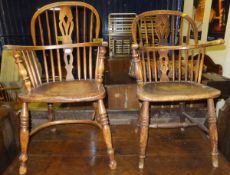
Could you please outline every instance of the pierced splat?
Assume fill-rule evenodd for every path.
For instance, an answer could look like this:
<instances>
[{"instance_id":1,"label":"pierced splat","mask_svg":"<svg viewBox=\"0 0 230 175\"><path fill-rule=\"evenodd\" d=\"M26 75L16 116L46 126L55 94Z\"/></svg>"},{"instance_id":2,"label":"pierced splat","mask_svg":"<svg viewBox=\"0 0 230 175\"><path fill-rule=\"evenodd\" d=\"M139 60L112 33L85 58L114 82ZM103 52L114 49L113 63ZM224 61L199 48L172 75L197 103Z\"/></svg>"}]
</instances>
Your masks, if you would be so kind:
<instances>
[{"instance_id":1,"label":"pierced splat","mask_svg":"<svg viewBox=\"0 0 230 175\"><path fill-rule=\"evenodd\" d=\"M72 43L72 39L71 37L73 30L74 27L73 18L72 12L70 7L66 6L62 6L64 7L61 7L59 15L59 26L62 36L62 43L64 44L68 44Z\"/></svg>"},{"instance_id":2,"label":"pierced splat","mask_svg":"<svg viewBox=\"0 0 230 175\"><path fill-rule=\"evenodd\" d=\"M73 17L72 13L71 8L67 6L63 6L60 10L59 19L59 26L62 36L62 43L65 44L70 44L72 43L72 39L71 37L73 30L74 25L73 21ZM72 49L64 49L64 56L65 68L67 73L66 76L66 80L73 80L74 78L73 73L72 75L73 65L73 58Z\"/></svg>"},{"instance_id":3,"label":"pierced splat","mask_svg":"<svg viewBox=\"0 0 230 175\"><path fill-rule=\"evenodd\" d=\"M160 71L161 71L160 80L161 81L169 81L168 73L169 71L169 64L168 51L166 50L160 50L158 51L159 55Z\"/></svg>"},{"instance_id":4,"label":"pierced splat","mask_svg":"<svg viewBox=\"0 0 230 175\"><path fill-rule=\"evenodd\" d=\"M160 16L156 16L155 21L155 31L156 35L158 38L160 42L161 42L168 38L169 34L170 34L170 30L169 17L165 15L158 15Z\"/></svg>"},{"instance_id":5,"label":"pierced splat","mask_svg":"<svg viewBox=\"0 0 230 175\"><path fill-rule=\"evenodd\" d=\"M73 65L73 58L72 49L64 49L64 56L65 68L67 72L66 76L66 80L73 80L74 78L73 73L72 75Z\"/></svg>"}]
</instances>

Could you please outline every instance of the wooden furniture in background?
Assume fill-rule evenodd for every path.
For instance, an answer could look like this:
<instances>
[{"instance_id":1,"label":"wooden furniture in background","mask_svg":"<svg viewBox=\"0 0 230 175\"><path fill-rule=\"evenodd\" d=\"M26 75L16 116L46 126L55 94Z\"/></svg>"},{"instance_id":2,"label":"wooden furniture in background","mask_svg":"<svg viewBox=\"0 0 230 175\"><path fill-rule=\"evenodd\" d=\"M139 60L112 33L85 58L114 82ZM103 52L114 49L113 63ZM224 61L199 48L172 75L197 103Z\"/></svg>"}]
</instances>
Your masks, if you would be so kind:
<instances>
[{"instance_id":1,"label":"wooden furniture in background","mask_svg":"<svg viewBox=\"0 0 230 175\"><path fill-rule=\"evenodd\" d=\"M6 103L1 103L0 108L0 154L1 152L0 161L0 174L3 174L4 172L10 165L15 159L18 154L19 150L18 135L19 137L18 126L18 118L16 115L15 109L10 105Z\"/></svg>"},{"instance_id":2,"label":"wooden furniture in background","mask_svg":"<svg viewBox=\"0 0 230 175\"><path fill-rule=\"evenodd\" d=\"M179 127L194 126L195 124L191 122L189 123L185 121L185 117L191 120L191 118L185 111L185 102L201 100L207 100L208 108L208 112L209 132L211 145L212 163L213 167L218 167L218 154L217 139L216 116L215 112L214 99L220 95L220 91L216 89L200 84L205 55L206 47L221 44L223 44L223 40L219 40L207 43L201 44L198 43L198 35L197 28L194 22L190 17L183 13L175 11L170 11L161 10L157 11L150 11L142 13L135 18L132 27L132 34L133 38L132 53L135 69L134 69L137 80L137 95L142 104L140 111L138 122L138 127L140 127L140 143L139 168L143 169L147 143L149 127L158 128L158 127L165 128L167 127L172 128ZM153 124L149 126L149 109L150 103L158 103L160 102L178 102L181 107L181 114L180 123ZM194 37L193 41L190 40L190 36L191 30ZM183 29L188 29L185 33Z\"/></svg>"},{"instance_id":3,"label":"wooden furniture in background","mask_svg":"<svg viewBox=\"0 0 230 175\"><path fill-rule=\"evenodd\" d=\"M110 57L122 57L126 56L126 57L131 55L131 47L132 39L131 30L133 19L135 18L136 14L137 13L110 13L108 17L108 22L109 42L109 53Z\"/></svg>"},{"instance_id":4,"label":"wooden furniture in background","mask_svg":"<svg viewBox=\"0 0 230 175\"><path fill-rule=\"evenodd\" d=\"M40 46L15 46L11 45L5 46L5 49L10 49L14 51L14 56L19 69L19 72L27 91L18 96L22 103L22 109L20 119L20 141L21 149L19 174L24 174L28 171L26 163L28 158L27 150L30 136L41 129L51 126L61 124L72 124L77 123L92 124L98 126L102 129L104 138L108 151L110 162L109 166L112 169L116 168L116 162L114 158L114 151L112 145L110 129L107 115L103 100L105 96L105 90L103 84L104 61L106 49L105 48L106 44L97 40L99 36L100 26L100 21L98 13L95 8L90 5L83 2L57 2L45 6L39 9L34 15L31 22L31 27L32 37L34 45L42 45ZM52 106L53 103L74 103L77 102L90 102L94 103L95 109L93 120L67 120L55 121L54 118ZM32 102L48 103L49 122L41 125L29 131L29 113L28 104ZM35 61L38 56L42 70L41 74L39 70L39 64ZM65 65L65 70L61 69L63 64Z\"/></svg>"}]
</instances>

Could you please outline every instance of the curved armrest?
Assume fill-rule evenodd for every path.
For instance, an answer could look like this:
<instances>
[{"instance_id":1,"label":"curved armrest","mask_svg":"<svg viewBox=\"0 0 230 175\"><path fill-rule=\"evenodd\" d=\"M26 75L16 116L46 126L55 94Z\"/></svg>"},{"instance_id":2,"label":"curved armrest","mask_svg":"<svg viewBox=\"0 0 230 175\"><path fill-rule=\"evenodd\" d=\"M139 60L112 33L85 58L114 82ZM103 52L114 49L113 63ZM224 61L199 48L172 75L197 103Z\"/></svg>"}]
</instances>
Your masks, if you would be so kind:
<instances>
[{"instance_id":1,"label":"curved armrest","mask_svg":"<svg viewBox=\"0 0 230 175\"><path fill-rule=\"evenodd\" d=\"M186 50L202 48L209 47L213 46L220 45L224 44L224 40L223 39L219 39L217 40L211 41L199 44L189 45L185 45L169 46L165 46L161 45L155 46L140 46L140 47L137 45L139 44L133 44L132 47L134 49L136 49L139 47L139 49L145 51L163 50Z\"/></svg>"},{"instance_id":2,"label":"curved armrest","mask_svg":"<svg viewBox=\"0 0 230 175\"><path fill-rule=\"evenodd\" d=\"M106 47L108 45L107 42L95 41L97 42L87 42L81 43L69 44L53 45L36 46L31 46L15 45L4 45L3 47L4 49L13 50L44 50L61 49L67 49L74 48L87 47L98 46L102 46Z\"/></svg>"}]
</instances>

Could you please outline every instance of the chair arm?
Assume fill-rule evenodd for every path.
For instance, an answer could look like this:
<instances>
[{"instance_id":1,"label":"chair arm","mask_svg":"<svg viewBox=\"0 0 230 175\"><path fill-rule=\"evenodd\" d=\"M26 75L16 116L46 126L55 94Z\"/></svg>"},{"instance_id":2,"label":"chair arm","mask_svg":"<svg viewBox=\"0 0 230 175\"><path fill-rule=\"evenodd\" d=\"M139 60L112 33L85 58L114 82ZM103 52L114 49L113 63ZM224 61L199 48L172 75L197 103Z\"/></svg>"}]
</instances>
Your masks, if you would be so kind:
<instances>
[{"instance_id":1,"label":"chair arm","mask_svg":"<svg viewBox=\"0 0 230 175\"><path fill-rule=\"evenodd\" d=\"M102 84L103 80L104 70L105 66L104 65L104 61L106 52L106 48L108 45L108 43L106 42L102 42L100 46L99 47L97 58L96 63L96 76L95 76L97 83Z\"/></svg>"},{"instance_id":2,"label":"chair arm","mask_svg":"<svg viewBox=\"0 0 230 175\"><path fill-rule=\"evenodd\" d=\"M84 47L97 46L101 46L105 45L106 42L101 42L97 41L95 42L88 42L80 43L70 44L54 45L35 46L31 46L15 45L4 45L3 47L4 49L13 50L35 50L33 51L40 50L45 50L62 49L66 49L73 48Z\"/></svg>"},{"instance_id":3,"label":"chair arm","mask_svg":"<svg viewBox=\"0 0 230 175\"><path fill-rule=\"evenodd\" d=\"M138 51L139 45L135 43L136 44L132 44L132 61L130 69L129 74L131 74L131 76L133 76L132 74L134 74L137 80L138 85L143 85L143 78L142 74L143 75L142 71L141 60L139 58L139 53ZM131 73L132 72L134 73Z\"/></svg>"},{"instance_id":4,"label":"chair arm","mask_svg":"<svg viewBox=\"0 0 230 175\"><path fill-rule=\"evenodd\" d=\"M203 43L190 45L185 45L169 46L160 45L156 46L143 46L139 47L140 50L147 51L165 50L185 50L196 49L209 47L213 46L220 45L224 44L224 40L222 39L217 39L219 40L215 40Z\"/></svg>"},{"instance_id":5,"label":"chair arm","mask_svg":"<svg viewBox=\"0 0 230 175\"><path fill-rule=\"evenodd\" d=\"M68 80L73 79L72 71L73 67L73 61L72 63L69 59L69 64L67 58L69 54L71 58L73 58L72 51L74 49L82 48L85 49L86 47L91 48L91 53L92 51L92 47L98 47L99 51L98 54L97 65L96 78L100 83L104 80L102 80L104 69L104 61L106 50L105 48L108 44L105 42L100 41L97 41L93 42L89 42L79 43L69 44L55 45L35 46L31 46L11 45L6 45L5 44L4 49L10 49L14 50L14 55L16 62L18 66L20 75L24 81L25 86L27 90L27 91L31 91L32 87L33 85L33 87L37 84L41 83L41 80L38 79L38 82L30 82L31 78L29 77L35 78L33 77L33 73L37 75L37 71L31 71L26 69L24 64L22 63L23 61L21 57L22 57L23 53L20 52L27 52L42 51L43 53L43 58L47 56L46 55L45 51L50 51L58 49L59 50L64 50L64 59L66 66L67 75L66 76L66 80L68 77ZM45 73L46 78L49 77L48 71L46 71L46 75ZM47 63L45 63L46 69L48 68ZM41 78L41 75L36 76ZM51 59L53 59L53 57L51 54ZM86 56L84 56L84 59L86 59ZM37 70L36 66L34 69ZM35 58L34 54L30 54L34 56ZM53 65L50 66L54 66L54 63ZM31 73L31 76L27 76L30 75ZM60 66L59 69L61 69Z\"/></svg>"}]
</instances>

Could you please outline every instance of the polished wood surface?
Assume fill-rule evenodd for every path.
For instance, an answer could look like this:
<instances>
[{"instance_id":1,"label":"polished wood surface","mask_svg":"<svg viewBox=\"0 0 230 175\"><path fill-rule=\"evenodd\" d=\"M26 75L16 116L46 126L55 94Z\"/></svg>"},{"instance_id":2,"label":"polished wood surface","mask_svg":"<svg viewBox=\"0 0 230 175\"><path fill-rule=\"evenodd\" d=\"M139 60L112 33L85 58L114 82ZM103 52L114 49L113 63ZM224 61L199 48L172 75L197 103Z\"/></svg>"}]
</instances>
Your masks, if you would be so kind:
<instances>
[{"instance_id":1,"label":"polished wood surface","mask_svg":"<svg viewBox=\"0 0 230 175\"><path fill-rule=\"evenodd\" d=\"M220 154L219 159L220 163L218 168L213 168L211 164L210 147L209 141L205 134L195 127L188 128L183 132L178 129L155 129L149 131L148 158L147 156L144 170L138 170L138 140L134 131L136 126L128 125L121 125L111 126L111 132L112 132L118 166L116 170L111 170L106 166L107 158L106 154L104 151L105 145L101 136L101 132L96 128L90 126L80 125L70 125L66 126L58 126L56 133L52 133L49 129L44 130L40 132L31 139L31 147L34 147L29 152L29 159L32 160L28 162L28 174L33 175L41 175L45 174L50 175L71 175L82 174L113 175L167 175L165 174L176 175L228 175L230 171L230 165ZM12 175L17 174L18 162L16 159L15 161L3 175Z\"/></svg>"},{"instance_id":2,"label":"polished wood surface","mask_svg":"<svg viewBox=\"0 0 230 175\"><path fill-rule=\"evenodd\" d=\"M18 67L21 78L23 80L26 92L19 95L19 98L22 103L22 108L20 118L20 139L21 153L19 157L20 163L19 174L27 174L27 168L29 137L40 130L54 125L79 123L92 124L98 126L102 130L105 143L107 147L107 153L109 157L109 168L116 169L116 163L112 143L110 130L107 113L104 104L103 100L105 96L105 91L103 86L104 64L107 43L98 41L100 26L99 14L93 6L83 2L70 2L59 2L46 5L38 9L33 16L31 22L31 33L34 46L5 46L6 49L12 49L14 52L15 61ZM70 120L55 120L52 103L73 103L75 102L92 102L96 108L95 117L91 120L74 121ZM29 102L39 102L48 104L48 116L49 122L42 124L37 128L30 130L29 107ZM40 62L36 62L37 58Z\"/></svg>"},{"instance_id":3,"label":"polished wood surface","mask_svg":"<svg viewBox=\"0 0 230 175\"><path fill-rule=\"evenodd\" d=\"M147 101L156 101L160 102L171 101L185 101L196 100L212 98L218 97L220 95L220 91L217 90L213 88L207 86L189 82L190 83L184 82L158 82L154 83L146 83L144 87L137 90L137 94L140 100Z\"/></svg>"},{"instance_id":4,"label":"polished wood surface","mask_svg":"<svg viewBox=\"0 0 230 175\"><path fill-rule=\"evenodd\" d=\"M89 101L93 101L99 99L104 98L105 94L105 90L103 86L99 84L99 85L93 80L78 80L80 81L75 81L57 82L49 84L50 83L44 84L44 85L37 88L31 90L31 92L19 97L24 100L22 101L33 102L41 102L54 103L58 101L61 102L72 102Z\"/></svg>"},{"instance_id":5,"label":"polished wood surface","mask_svg":"<svg viewBox=\"0 0 230 175\"><path fill-rule=\"evenodd\" d=\"M139 107L139 103L136 95L136 84L120 84L118 85L108 85L106 86L107 96L108 109L115 110L137 110Z\"/></svg>"},{"instance_id":6,"label":"polished wood surface","mask_svg":"<svg viewBox=\"0 0 230 175\"><path fill-rule=\"evenodd\" d=\"M139 115L137 127L138 127L136 131L140 130L139 168L144 169L144 162L146 155L146 147L148 142L148 138L149 127L153 126L149 124L150 102L156 103L163 102L178 102L181 104L187 101L207 100L208 108L208 117L210 141L212 149L211 151L213 167L218 167L217 133L215 108L213 99L220 95L220 91L216 89L200 84L204 65L204 61L206 49L209 46L223 44L223 40L218 40L200 44L198 42L198 31L195 22L186 14L178 11L162 10L158 10L154 11L149 11L139 14L134 20L132 26L132 35L134 43L133 42L132 49L133 63L131 68L130 75L136 77L137 81L137 95L142 104ZM159 127L168 127L173 128L177 125L182 128L186 126L194 126L193 121L186 125L185 117L189 119L189 115L185 114L183 106L186 105L181 105L181 123L175 123L164 125L153 125L154 128ZM193 36L193 40L191 40L191 33Z\"/></svg>"}]
</instances>

